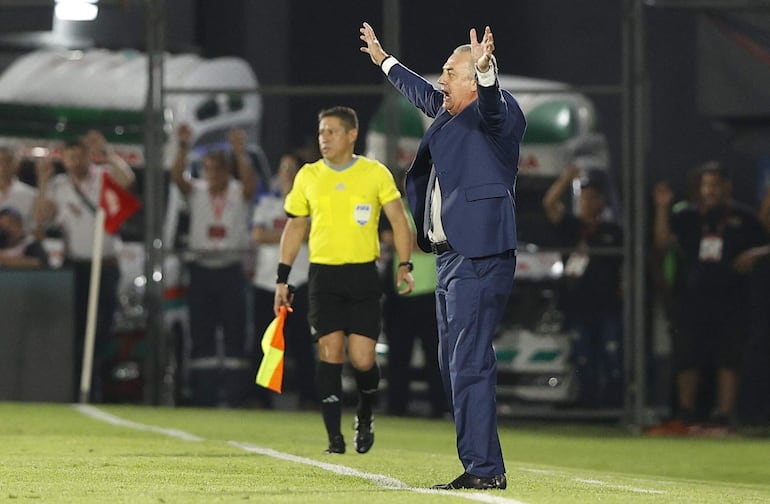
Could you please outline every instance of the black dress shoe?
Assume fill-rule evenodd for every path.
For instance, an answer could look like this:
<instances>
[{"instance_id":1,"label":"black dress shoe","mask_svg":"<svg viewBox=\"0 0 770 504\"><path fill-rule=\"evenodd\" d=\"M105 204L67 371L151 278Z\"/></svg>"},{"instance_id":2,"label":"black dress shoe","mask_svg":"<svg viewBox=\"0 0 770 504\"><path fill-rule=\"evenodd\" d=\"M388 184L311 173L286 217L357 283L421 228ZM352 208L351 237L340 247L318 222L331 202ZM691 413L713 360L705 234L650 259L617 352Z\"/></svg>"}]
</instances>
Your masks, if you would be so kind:
<instances>
[{"instance_id":1,"label":"black dress shoe","mask_svg":"<svg viewBox=\"0 0 770 504\"><path fill-rule=\"evenodd\" d=\"M507 483L505 474L501 474L491 477L478 477L468 473L464 473L450 483L434 485L432 489L448 490L459 489L476 489L480 490L493 489L498 489L503 490L507 488Z\"/></svg>"}]
</instances>

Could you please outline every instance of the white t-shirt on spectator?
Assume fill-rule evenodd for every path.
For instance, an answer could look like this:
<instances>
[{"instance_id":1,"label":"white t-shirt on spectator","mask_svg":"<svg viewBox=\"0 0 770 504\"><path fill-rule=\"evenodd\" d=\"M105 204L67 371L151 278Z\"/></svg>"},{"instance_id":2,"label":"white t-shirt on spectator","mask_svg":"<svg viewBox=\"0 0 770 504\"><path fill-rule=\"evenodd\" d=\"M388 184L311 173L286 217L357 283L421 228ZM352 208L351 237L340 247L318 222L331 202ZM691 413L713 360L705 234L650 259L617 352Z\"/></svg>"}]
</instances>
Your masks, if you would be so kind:
<instances>
[{"instance_id":1,"label":"white t-shirt on spectator","mask_svg":"<svg viewBox=\"0 0 770 504\"><path fill-rule=\"evenodd\" d=\"M287 216L283 206L284 198L276 193L266 193L261 195L253 211L252 228L261 227L267 230L283 230L287 221ZM259 243L256 249L256 266L253 283L256 287L267 290L275 290L277 271L280 256L279 251L280 243ZM303 243L292 266L289 282L294 285L302 285L308 282L309 266L309 252L307 243Z\"/></svg>"},{"instance_id":2,"label":"white t-shirt on spectator","mask_svg":"<svg viewBox=\"0 0 770 504\"><path fill-rule=\"evenodd\" d=\"M57 206L56 222L62 229L64 235L66 251L66 257L76 260L91 260L93 256L93 250L95 226L95 209L98 208L102 183L102 173L109 170L105 167L90 165L87 177L81 182L77 183L68 174L59 174L52 178L48 186L47 197ZM105 232L103 244L102 257L114 258L120 242L120 237ZM76 183L84 197L91 202L91 208L85 203L75 188Z\"/></svg>"},{"instance_id":3,"label":"white t-shirt on spectator","mask_svg":"<svg viewBox=\"0 0 770 504\"><path fill-rule=\"evenodd\" d=\"M187 196L190 213L190 237L189 244L192 260L203 267L218 268L240 263L249 244L248 231L248 212L249 202L244 199L242 182L231 179L226 189L222 194L214 196L210 193L208 181L194 178L191 182L191 191Z\"/></svg>"},{"instance_id":4,"label":"white t-shirt on spectator","mask_svg":"<svg viewBox=\"0 0 770 504\"><path fill-rule=\"evenodd\" d=\"M14 179L9 187L6 191L0 191L0 209L7 207L14 207L22 216L23 222L25 230L29 231L34 228L34 206L38 191L36 188L31 186L16 179Z\"/></svg>"}]
</instances>

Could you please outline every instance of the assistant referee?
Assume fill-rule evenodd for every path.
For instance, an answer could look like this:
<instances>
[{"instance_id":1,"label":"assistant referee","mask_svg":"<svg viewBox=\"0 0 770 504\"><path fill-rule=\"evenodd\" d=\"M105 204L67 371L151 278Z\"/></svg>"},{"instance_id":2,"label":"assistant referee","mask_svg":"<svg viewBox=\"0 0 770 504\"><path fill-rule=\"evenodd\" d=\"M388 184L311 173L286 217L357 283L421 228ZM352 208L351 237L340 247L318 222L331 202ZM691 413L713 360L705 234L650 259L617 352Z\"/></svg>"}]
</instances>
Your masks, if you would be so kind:
<instances>
[{"instance_id":1,"label":"assistant referee","mask_svg":"<svg viewBox=\"0 0 770 504\"><path fill-rule=\"evenodd\" d=\"M291 267L310 226L309 243L310 261L309 280L309 322L318 346L319 363L316 380L324 423L329 437L328 453L345 453L345 441L341 432L342 396L342 370L345 358L345 337L348 337L347 353L354 371L359 397L354 426L354 447L358 453L367 453L375 441L372 408L381 374L376 362L375 345L380 332L381 316L380 302L381 292L375 261L380 253L378 230L380 211L384 211L392 226L399 265L396 280L397 288L402 295L411 292L414 285L410 255L415 237L410 228L400 194L390 170L377 161L353 153L358 134L357 113L351 108L339 106L320 111L318 137L322 158L301 168L283 206L289 218L282 234L274 308L277 315L281 305L290 305L291 299L288 283Z\"/></svg>"}]
</instances>

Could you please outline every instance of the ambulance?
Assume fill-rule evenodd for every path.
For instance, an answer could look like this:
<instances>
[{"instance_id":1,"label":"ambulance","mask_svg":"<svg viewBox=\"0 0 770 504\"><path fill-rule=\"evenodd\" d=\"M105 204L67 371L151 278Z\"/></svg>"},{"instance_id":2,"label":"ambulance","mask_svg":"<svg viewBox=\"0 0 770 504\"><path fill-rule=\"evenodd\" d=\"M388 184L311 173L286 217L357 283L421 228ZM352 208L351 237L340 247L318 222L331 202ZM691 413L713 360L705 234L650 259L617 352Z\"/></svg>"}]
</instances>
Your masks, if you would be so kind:
<instances>
[{"instance_id":1,"label":"ambulance","mask_svg":"<svg viewBox=\"0 0 770 504\"><path fill-rule=\"evenodd\" d=\"M560 252L540 250L549 239L545 235L548 225L540 202L546 190L568 165L573 163L579 166L583 175L609 177L610 154L607 140L599 126L599 118L593 102L585 95L574 90L566 83L502 74L499 78L501 87L510 91L517 99L527 119L527 130L521 146L516 195L519 242L517 269L511 302L494 342L498 365L498 392L501 409L516 401L552 404L570 403L578 392L569 353L574 335L563 327L563 316L558 307L557 285L562 275L564 266ZM407 170L415 154L420 139L432 120L410 104L405 98L397 96L399 118L397 151L398 169ZM386 159L386 142L384 110L381 106L373 117L366 140L368 155L382 160ZM387 365L387 345L385 341L378 349L382 364ZM411 366L419 368L425 357L416 349ZM572 200L576 204L579 187L577 183L573 189ZM438 75L425 76L431 82L437 82Z\"/></svg>"},{"instance_id":2,"label":"ambulance","mask_svg":"<svg viewBox=\"0 0 770 504\"><path fill-rule=\"evenodd\" d=\"M115 151L133 167L138 179L132 190L141 197L145 169L144 130L148 80L148 55L135 51L45 49L28 53L13 61L0 76L0 143L19 150L22 156L21 179L34 184L34 161L41 157L60 154L65 141L93 129L101 131ZM176 153L175 131L180 124L189 124L193 133L190 156L193 166L208 150L227 148L226 135L232 127L246 130L248 147L264 181L269 178L269 168L258 142L262 115L262 100L256 93L242 93L244 89L254 89L259 83L251 68L244 60L231 57L208 59L192 54L164 54L164 87L182 91L164 96L163 127L165 142L163 150L164 178L168 193L166 218L163 232L166 252L164 263L164 322L168 359L163 382L169 384L164 403L172 404L178 396L183 371L184 356L179 354L189 331L185 297L186 276L180 251L183 247L184 200L169 181L168 171ZM143 216L141 211L125 224L121 232L123 238L118 257L122 275L119 296L120 307L116 316L116 332L129 341L116 344L112 381L115 400L141 400L141 340L146 318L143 292L146 281L144 274ZM55 268L62 265L64 252L62 241L53 235L43 241Z\"/></svg>"}]
</instances>

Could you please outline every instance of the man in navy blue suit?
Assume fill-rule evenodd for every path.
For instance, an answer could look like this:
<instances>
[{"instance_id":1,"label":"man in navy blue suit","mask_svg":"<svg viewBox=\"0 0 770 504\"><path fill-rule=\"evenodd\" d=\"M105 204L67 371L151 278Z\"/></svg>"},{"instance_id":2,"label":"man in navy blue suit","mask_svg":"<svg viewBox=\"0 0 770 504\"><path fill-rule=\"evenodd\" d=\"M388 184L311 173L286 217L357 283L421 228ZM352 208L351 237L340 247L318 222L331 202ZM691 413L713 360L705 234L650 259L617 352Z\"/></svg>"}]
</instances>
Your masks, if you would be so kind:
<instances>
[{"instance_id":1,"label":"man in navy blue suit","mask_svg":"<svg viewBox=\"0 0 770 504\"><path fill-rule=\"evenodd\" d=\"M456 48L443 65L437 88L404 66L382 48L372 27L364 22L359 37L366 45L361 48L409 101L434 120L422 139L406 178L406 192L417 229L418 243L423 250L435 252L438 281L436 296L439 337L439 362L446 394L456 426L458 454L465 471L452 482L433 486L438 489L506 489L505 469L497 428L496 403L496 360L492 342L510 295L516 264L516 224L514 196L520 143L527 123L513 95L499 87L492 30L487 26L479 43L475 28L470 30L470 43Z\"/></svg>"}]
</instances>

